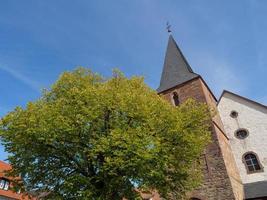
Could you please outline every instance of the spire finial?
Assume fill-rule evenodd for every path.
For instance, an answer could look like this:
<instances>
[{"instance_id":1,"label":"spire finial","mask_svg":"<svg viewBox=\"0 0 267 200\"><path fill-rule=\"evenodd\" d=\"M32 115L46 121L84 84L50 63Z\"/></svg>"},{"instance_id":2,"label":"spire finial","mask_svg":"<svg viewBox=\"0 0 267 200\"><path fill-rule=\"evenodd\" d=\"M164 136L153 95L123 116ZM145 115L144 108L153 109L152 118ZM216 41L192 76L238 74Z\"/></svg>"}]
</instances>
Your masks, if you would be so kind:
<instances>
[{"instance_id":1,"label":"spire finial","mask_svg":"<svg viewBox=\"0 0 267 200\"><path fill-rule=\"evenodd\" d=\"M167 20L166 28L168 33L171 34L172 30L171 32L171 26Z\"/></svg>"}]
</instances>

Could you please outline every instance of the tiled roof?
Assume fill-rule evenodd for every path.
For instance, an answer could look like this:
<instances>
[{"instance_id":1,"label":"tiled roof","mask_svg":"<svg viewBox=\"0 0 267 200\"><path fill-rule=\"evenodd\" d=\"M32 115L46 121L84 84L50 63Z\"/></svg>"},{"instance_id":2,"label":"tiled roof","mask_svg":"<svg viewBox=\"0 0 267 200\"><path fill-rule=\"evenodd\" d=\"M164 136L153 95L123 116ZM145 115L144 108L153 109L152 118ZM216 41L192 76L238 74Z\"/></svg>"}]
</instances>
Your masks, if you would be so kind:
<instances>
[{"instance_id":1,"label":"tiled roof","mask_svg":"<svg viewBox=\"0 0 267 200\"><path fill-rule=\"evenodd\" d=\"M0 161L0 177L5 177L5 173L4 172L8 170L12 169L12 168L9 164L2 161Z\"/></svg>"},{"instance_id":2,"label":"tiled roof","mask_svg":"<svg viewBox=\"0 0 267 200\"><path fill-rule=\"evenodd\" d=\"M23 200L27 200L29 199L27 195L19 194L9 189L10 190L6 190L0 189L0 200L2 196L3 197L6 197L14 199ZM4 178L10 180L11 180L11 178L6 176L5 170L6 171L12 169L11 165L2 161L0 161L0 178Z\"/></svg>"}]
</instances>

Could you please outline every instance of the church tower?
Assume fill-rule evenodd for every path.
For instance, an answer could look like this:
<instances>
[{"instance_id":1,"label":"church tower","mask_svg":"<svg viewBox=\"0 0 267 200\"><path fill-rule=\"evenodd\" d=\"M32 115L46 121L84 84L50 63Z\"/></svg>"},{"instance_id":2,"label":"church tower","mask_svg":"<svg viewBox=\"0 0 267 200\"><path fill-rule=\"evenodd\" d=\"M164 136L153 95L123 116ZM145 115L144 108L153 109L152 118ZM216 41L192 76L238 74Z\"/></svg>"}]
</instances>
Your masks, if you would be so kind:
<instances>
[{"instance_id":1,"label":"church tower","mask_svg":"<svg viewBox=\"0 0 267 200\"><path fill-rule=\"evenodd\" d=\"M204 166L203 167L204 179L201 186L190 194L189 197L193 199L208 200L243 200L244 198L243 186L240 177L232 152L229 142L229 139L225 132L219 115L217 114L211 121L211 134L212 141L203 153L202 157ZM189 98L192 98L200 102L206 103L207 105L216 110L217 100L205 82L200 75L194 73L175 41L172 35L169 36L167 49L159 88L157 90L159 95L166 99L175 106L177 106L185 101Z\"/></svg>"}]
</instances>

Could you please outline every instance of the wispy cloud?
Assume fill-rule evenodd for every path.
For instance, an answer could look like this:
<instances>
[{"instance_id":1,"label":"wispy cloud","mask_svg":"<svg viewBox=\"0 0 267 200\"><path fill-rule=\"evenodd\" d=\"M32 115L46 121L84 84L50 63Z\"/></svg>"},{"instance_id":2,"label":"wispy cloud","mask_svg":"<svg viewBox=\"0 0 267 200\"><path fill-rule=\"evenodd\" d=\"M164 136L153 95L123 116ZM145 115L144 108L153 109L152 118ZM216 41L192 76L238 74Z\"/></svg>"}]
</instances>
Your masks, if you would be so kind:
<instances>
[{"instance_id":1,"label":"wispy cloud","mask_svg":"<svg viewBox=\"0 0 267 200\"><path fill-rule=\"evenodd\" d=\"M202 73L203 77L211 87L217 97L221 94L223 90L228 90L232 91L236 93L244 93L246 88L246 82L242 77L240 74L235 71L235 67L231 64L227 63L227 61L223 61L212 56L205 54L207 55L202 55L197 59L196 63L198 63L198 66L202 66L199 69L201 75Z\"/></svg>"},{"instance_id":2,"label":"wispy cloud","mask_svg":"<svg viewBox=\"0 0 267 200\"><path fill-rule=\"evenodd\" d=\"M34 91L39 92L40 92L40 84L39 84L35 81L24 75L20 72L19 71L9 67L0 64L0 70L1 70L9 74L15 78L16 79L22 82L34 90Z\"/></svg>"}]
</instances>

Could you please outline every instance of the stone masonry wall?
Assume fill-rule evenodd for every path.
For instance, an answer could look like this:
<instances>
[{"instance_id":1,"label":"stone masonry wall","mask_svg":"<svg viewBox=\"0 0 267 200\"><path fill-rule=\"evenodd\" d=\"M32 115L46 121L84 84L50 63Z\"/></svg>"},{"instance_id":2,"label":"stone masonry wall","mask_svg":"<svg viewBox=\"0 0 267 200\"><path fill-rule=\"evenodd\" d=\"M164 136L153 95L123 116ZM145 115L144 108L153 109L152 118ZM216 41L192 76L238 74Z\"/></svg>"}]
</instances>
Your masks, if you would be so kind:
<instances>
[{"instance_id":1,"label":"stone masonry wall","mask_svg":"<svg viewBox=\"0 0 267 200\"><path fill-rule=\"evenodd\" d=\"M211 129L212 133L212 143L210 143L203 154L203 161L204 165L203 169L204 179L202 184L199 188L192 192L191 197L198 198L202 200L243 200L243 187L241 183L237 168L235 164L227 136L224 133L222 124L219 115L214 116ZM172 96L173 92L177 92L179 99L181 103L185 101L189 98L193 98L201 102L206 103L212 108L216 109L216 101L200 77L183 84L162 93L161 94L163 98L164 98L172 103Z\"/></svg>"},{"instance_id":2,"label":"stone masonry wall","mask_svg":"<svg viewBox=\"0 0 267 200\"><path fill-rule=\"evenodd\" d=\"M201 79L201 81L202 86L206 99L207 103L216 111L216 115L213 118L213 122L215 126L215 131L217 134L219 145L221 149L222 155L224 159L225 164L231 183L234 194L236 199L240 200L244 199L244 193L243 186L240 174L240 172L235 161L234 155L232 150L231 147L230 141L224 129L224 127L218 111L217 108L217 101L212 97L211 93L208 89L207 87Z\"/></svg>"}]
</instances>

